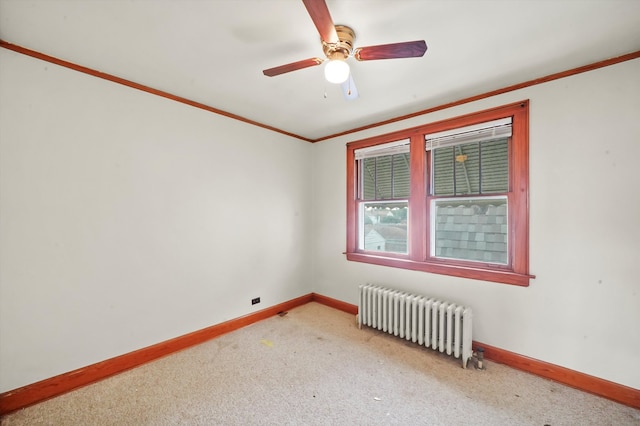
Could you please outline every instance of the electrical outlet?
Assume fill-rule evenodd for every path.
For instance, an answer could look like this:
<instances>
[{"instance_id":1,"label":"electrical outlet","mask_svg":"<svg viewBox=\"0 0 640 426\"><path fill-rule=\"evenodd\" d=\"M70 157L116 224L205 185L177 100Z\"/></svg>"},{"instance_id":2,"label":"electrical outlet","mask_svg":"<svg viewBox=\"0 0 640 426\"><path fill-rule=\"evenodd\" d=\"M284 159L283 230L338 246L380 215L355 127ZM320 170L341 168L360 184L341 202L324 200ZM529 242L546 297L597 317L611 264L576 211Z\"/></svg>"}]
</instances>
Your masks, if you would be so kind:
<instances>
[{"instance_id":1,"label":"electrical outlet","mask_svg":"<svg viewBox=\"0 0 640 426\"><path fill-rule=\"evenodd\" d=\"M251 300L251 304L254 305L260 303L260 297L256 297L258 298L254 298Z\"/></svg>"}]
</instances>

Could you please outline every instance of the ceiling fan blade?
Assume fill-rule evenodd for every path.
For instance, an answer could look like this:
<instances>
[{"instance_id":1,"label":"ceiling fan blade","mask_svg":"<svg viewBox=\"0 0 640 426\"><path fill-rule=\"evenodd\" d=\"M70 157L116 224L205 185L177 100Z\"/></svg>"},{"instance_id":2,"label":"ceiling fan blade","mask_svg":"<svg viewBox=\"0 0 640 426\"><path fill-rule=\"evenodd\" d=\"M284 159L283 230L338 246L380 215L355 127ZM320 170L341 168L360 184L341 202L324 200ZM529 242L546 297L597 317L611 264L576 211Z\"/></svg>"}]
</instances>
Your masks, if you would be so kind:
<instances>
[{"instance_id":1,"label":"ceiling fan blade","mask_svg":"<svg viewBox=\"0 0 640 426\"><path fill-rule=\"evenodd\" d=\"M358 91L356 87L351 73L348 79L344 82L341 85L342 90L344 98L348 100L354 100L358 98Z\"/></svg>"},{"instance_id":2,"label":"ceiling fan blade","mask_svg":"<svg viewBox=\"0 0 640 426\"><path fill-rule=\"evenodd\" d=\"M319 58L311 58L287 64L272 68L263 70L263 74L270 77L276 76L282 74L301 69L322 64L323 60Z\"/></svg>"},{"instance_id":3,"label":"ceiling fan blade","mask_svg":"<svg viewBox=\"0 0 640 426\"><path fill-rule=\"evenodd\" d=\"M354 52L354 57L360 61L384 59L404 58L413 57L420 57L424 55L427 49L426 41L422 40L414 41L372 46L357 48Z\"/></svg>"},{"instance_id":4,"label":"ceiling fan blade","mask_svg":"<svg viewBox=\"0 0 640 426\"><path fill-rule=\"evenodd\" d=\"M334 24L327 6L325 0L302 0L321 37L322 41L331 44L338 43L339 39Z\"/></svg>"}]
</instances>

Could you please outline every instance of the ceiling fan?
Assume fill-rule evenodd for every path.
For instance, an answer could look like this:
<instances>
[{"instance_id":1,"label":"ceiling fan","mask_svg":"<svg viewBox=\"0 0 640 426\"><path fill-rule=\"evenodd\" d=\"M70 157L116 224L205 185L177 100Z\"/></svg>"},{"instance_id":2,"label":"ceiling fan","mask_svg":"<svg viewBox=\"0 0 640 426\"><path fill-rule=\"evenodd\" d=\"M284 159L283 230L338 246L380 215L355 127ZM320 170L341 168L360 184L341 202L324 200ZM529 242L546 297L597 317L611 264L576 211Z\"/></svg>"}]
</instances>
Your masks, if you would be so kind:
<instances>
[{"instance_id":1,"label":"ceiling fan","mask_svg":"<svg viewBox=\"0 0 640 426\"><path fill-rule=\"evenodd\" d=\"M310 67L319 65L326 61L325 70L325 77L330 83L343 84L343 90L347 98L353 97L353 80L350 74L349 66L346 61L350 56L359 61L416 57L422 57L427 49L426 42L422 40L354 48L353 43L356 33L348 26L334 24L327 6L325 0L302 0L321 37L323 51L327 59L315 57L263 70L263 74L270 77Z\"/></svg>"}]
</instances>

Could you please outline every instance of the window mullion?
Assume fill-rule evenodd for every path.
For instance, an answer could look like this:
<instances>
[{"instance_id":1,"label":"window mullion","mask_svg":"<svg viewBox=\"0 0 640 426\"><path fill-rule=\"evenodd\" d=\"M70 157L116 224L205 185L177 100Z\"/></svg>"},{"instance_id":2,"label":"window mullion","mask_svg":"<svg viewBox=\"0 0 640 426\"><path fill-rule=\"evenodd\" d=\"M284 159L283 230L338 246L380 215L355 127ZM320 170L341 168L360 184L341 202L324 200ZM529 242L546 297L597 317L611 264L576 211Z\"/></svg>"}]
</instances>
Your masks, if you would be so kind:
<instances>
[{"instance_id":1,"label":"window mullion","mask_svg":"<svg viewBox=\"0 0 640 426\"><path fill-rule=\"evenodd\" d=\"M426 259L428 236L427 208L425 200L427 168L425 145L425 140L423 136L419 134L411 137L410 152L410 185L409 208L409 255L411 260L418 261L423 261Z\"/></svg>"}]
</instances>

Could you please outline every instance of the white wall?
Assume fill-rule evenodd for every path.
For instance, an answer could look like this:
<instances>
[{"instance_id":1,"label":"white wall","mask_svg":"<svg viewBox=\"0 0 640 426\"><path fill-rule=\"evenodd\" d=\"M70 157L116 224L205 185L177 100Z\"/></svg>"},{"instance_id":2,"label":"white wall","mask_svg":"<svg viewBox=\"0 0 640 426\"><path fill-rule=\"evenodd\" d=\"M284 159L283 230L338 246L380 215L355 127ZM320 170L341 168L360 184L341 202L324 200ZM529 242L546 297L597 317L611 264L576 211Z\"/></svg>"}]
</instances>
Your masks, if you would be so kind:
<instances>
[{"instance_id":1,"label":"white wall","mask_svg":"<svg viewBox=\"0 0 640 426\"><path fill-rule=\"evenodd\" d=\"M459 301L475 308L475 340L639 389L640 369L635 368L640 347L640 297L636 270L640 260L640 177L637 166L640 150L640 59L313 145L11 52L0 48L0 393L227 320L313 291L356 304L358 284L374 282ZM530 98L531 104L531 272L537 276L528 289L345 261L345 142ZM249 299L260 296L262 304L250 307Z\"/></svg>"},{"instance_id":2,"label":"white wall","mask_svg":"<svg viewBox=\"0 0 640 426\"><path fill-rule=\"evenodd\" d=\"M308 240L311 212L310 144L116 84L0 49L0 393L246 314L310 292L310 249ZM250 298L261 296L262 303L251 307Z\"/></svg>"},{"instance_id":3,"label":"white wall","mask_svg":"<svg viewBox=\"0 0 640 426\"><path fill-rule=\"evenodd\" d=\"M637 364L640 351L640 284L638 278L640 259L640 82L640 60L636 60L558 80L336 139L314 144L314 245L313 263L315 292L356 304L358 284L372 282L466 303L474 309L474 340L635 388L640 388L640 369ZM526 288L345 261L346 192L346 142L505 104L530 98L530 271L538 277Z\"/></svg>"}]
</instances>

